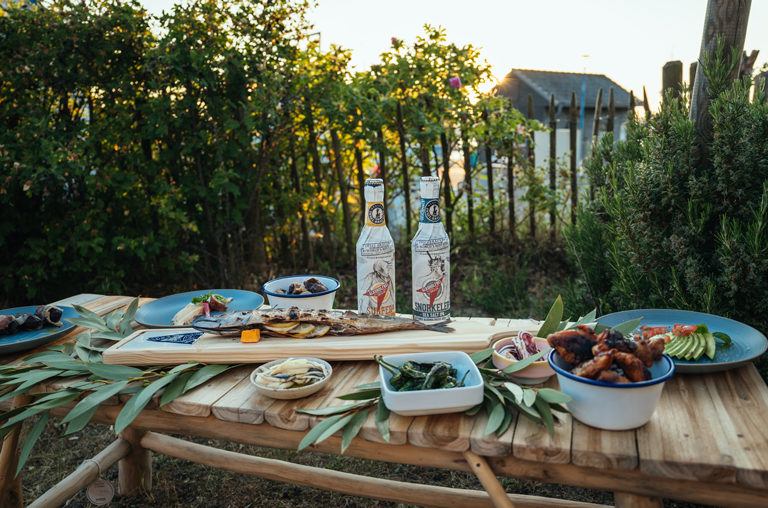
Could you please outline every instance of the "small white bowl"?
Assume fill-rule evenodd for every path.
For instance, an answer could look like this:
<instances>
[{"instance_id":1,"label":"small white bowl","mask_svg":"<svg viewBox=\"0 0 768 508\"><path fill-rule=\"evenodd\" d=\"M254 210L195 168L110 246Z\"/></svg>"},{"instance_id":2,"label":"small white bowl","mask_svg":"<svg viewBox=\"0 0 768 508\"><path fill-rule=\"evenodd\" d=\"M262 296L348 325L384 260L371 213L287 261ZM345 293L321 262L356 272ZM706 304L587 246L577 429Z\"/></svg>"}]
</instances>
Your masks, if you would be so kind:
<instances>
[{"instance_id":1,"label":"small white bowl","mask_svg":"<svg viewBox=\"0 0 768 508\"><path fill-rule=\"evenodd\" d=\"M471 408L483 401L483 380L477 367L466 353L457 351L413 353L386 356L382 359L391 364L399 366L410 360L420 362L429 362L444 361L450 363L457 371L457 377L460 381L466 371L465 386L453 388L423 390L407 392L399 392L394 390L389 383L393 374L379 364L379 372L381 381L382 397L387 408L396 413L403 416L416 416L462 412Z\"/></svg>"},{"instance_id":2,"label":"small white bowl","mask_svg":"<svg viewBox=\"0 0 768 508\"><path fill-rule=\"evenodd\" d=\"M287 308L296 307L300 309L331 310L333 307L336 291L341 287L339 281L330 277L315 275L297 275L278 278L263 284L262 288L262 292L268 296L269 303L272 308ZM286 293L291 283L302 283L311 277L315 277L327 287L328 291L317 293L308 293L297 295L280 294L275 292L280 288L284 289Z\"/></svg>"},{"instance_id":3,"label":"small white bowl","mask_svg":"<svg viewBox=\"0 0 768 508\"><path fill-rule=\"evenodd\" d=\"M289 358L280 359L266 363L254 370L249 378L251 382L261 394L275 399L288 400L302 398L313 394L317 392L327 383L331 376L333 371L331 365L321 359L310 357L290 357L293 359L298 359L303 358L320 364L324 366L328 374L323 380L304 386L295 388L281 389L268 388L256 383L255 379L258 374L266 371L273 365L287 361Z\"/></svg>"},{"instance_id":4,"label":"small white bowl","mask_svg":"<svg viewBox=\"0 0 768 508\"><path fill-rule=\"evenodd\" d=\"M651 419L661 395L665 382L675 373L675 364L666 354L650 368L652 379L648 381L618 384L603 382L580 377L569 373L573 366L563 360L554 348L546 358L556 373L561 391L574 400L566 404L568 409L577 420L596 428L607 430L629 430L643 426Z\"/></svg>"},{"instance_id":5,"label":"small white bowl","mask_svg":"<svg viewBox=\"0 0 768 508\"><path fill-rule=\"evenodd\" d=\"M531 385L541 384L548 380L555 373L548 363L545 354L545 358L509 375L520 384ZM498 352L502 347L512 342L517 335L509 332L502 332L492 336L491 341L501 339L494 343L494 349L492 359L494 366L501 370L517 362L517 360L508 358ZM550 347L546 339L533 337L538 351L542 351Z\"/></svg>"}]
</instances>

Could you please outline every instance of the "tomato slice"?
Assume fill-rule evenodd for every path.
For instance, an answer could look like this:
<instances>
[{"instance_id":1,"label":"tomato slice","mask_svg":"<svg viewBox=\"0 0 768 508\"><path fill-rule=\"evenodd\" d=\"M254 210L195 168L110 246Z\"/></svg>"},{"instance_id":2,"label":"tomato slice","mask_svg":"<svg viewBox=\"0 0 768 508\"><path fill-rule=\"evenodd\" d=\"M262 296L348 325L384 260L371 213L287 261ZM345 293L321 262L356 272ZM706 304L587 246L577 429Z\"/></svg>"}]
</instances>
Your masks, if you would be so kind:
<instances>
[{"instance_id":1,"label":"tomato slice","mask_svg":"<svg viewBox=\"0 0 768 508\"><path fill-rule=\"evenodd\" d=\"M689 335L697 330L698 326L696 325L685 325L675 324L673 328L673 334L680 336L685 336Z\"/></svg>"}]
</instances>

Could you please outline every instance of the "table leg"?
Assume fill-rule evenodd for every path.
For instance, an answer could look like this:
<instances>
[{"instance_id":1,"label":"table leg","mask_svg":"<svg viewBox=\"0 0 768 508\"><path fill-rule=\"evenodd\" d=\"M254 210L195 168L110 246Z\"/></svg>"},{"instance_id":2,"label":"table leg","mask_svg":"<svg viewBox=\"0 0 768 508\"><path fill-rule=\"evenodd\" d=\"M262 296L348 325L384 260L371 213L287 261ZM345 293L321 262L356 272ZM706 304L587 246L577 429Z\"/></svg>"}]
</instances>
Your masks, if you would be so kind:
<instances>
[{"instance_id":1,"label":"table leg","mask_svg":"<svg viewBox=\"0 0 768 508\"><path fill-rule=\"evenodd\" d=\"M661 499L652 497L642 496L634 494L615 492L614 495L614 503L616 508L662 508L663 504Z\"/></svg>"},{"instance_id":2,"label":"table leg","mask_svg":"<svg viewBox=\"0 0 768 508\"><path fill-rule=\"evenodd\" d=\"M491 499L496 508L514 508L514 505L499 482L495 475L488 465L484 457L478 455L469 450L462 452L465 459L478 478Z\"/></svg>"},{"instance_id":3,"label":"table leg","mask_svg":"<svg viewBox=\"0 0 768 508\"><path fill-rule=\"evenodd\" d=\"M151 451L141 446L141 440L146 432L128 427L119 436L126 440L131 444L131 452L119 461L119 478L120 490L122 494L127 495L135 494L139 492L143 489L147 493L151 491L152 485Z\"/></svg>"},{"instance_id":4,"label":"table leg","mask_svg":"<svg viewBox=\"0 0 768 508\"><path fill-rule=\"evenodd\" d=\"M21 424L8 435L2 446L2 450L0 453L0 506L7 508L23 508L21 473L16 477L16 470L18 466L19 455L18 444L19 436L21 429ZM16 395L13 404L13 408L23 406L31 402L32 398L26 394Z\"/></svg>"}]
</instances>

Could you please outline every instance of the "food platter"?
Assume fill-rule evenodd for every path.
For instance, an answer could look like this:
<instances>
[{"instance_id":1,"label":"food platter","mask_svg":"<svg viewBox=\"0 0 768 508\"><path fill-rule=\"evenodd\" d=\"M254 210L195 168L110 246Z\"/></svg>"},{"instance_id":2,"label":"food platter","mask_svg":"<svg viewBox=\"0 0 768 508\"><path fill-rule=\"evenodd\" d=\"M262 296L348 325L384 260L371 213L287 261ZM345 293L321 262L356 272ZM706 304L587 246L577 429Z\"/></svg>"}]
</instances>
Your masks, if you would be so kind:
<instances>
[{"instance_id":1,"label":"food platter","mask_svg":"<svg viewBox=\"0 0 768 508\"><path fill-rule=\"evenodd\" d=\"M176 313L190 302L192 298L211 292L229 298L234 298L228 306L228 311L249 310L259 308L264 302L264 298L256 293L243 290L221 289L204 289L172 295L155 300L144 305L136 312L135 321L146 328L178 328L189 327L189 325L173 326L172 320ZM211 312L213 316L222 312Z\"/></svg>"},{"instance_id":2,"label":"food platter","mask_svg":"<svg viewBox=\"0 0 768 508\"><path fill-rule=\"evenodd\" d=\"M0 336L0 354L8 354L33 349L37 347L54 341L70 332L74 328L73 324L65 321L66 319L79 317L78 313L71 307L62 307L62 327L57 327L48 325L39 330L27 331L19 331L11 335ZM0 315L15 315L19 313L34 313L38 306L34 305L0 310Z\"/></svg>"},{"instance_id":3,"label":"food platter","mask_svg":"<svg viewBox=\"0 0 768 508\"><path fill-rule=\"evenodd\" d=\"M678 323L683 324L706 324L711 331L724 332L732 338L732 345L726 349L718 348L714 359L710 359L705 356L696 361L683 360L674 358L677 373L709 373L732 369L751 362L768 350L768 339L759 331L745 324L726 318L704 313L667 309L641 309L615 313L603 316L597 319L598 323L611 327L636 318L642 318L642 324L652 326L665 326L670 327Z\"/></svg>"}]
</instances>

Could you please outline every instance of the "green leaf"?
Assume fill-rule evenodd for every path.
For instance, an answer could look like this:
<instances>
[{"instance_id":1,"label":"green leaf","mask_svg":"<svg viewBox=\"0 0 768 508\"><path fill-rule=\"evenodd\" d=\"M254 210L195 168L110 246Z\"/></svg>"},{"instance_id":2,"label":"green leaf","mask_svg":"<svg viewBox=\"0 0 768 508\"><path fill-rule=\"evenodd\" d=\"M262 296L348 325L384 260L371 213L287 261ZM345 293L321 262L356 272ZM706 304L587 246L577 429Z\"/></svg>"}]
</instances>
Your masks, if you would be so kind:
<instances>
[{"instance_id":1,"label":"green leaf","mask_svg":"<svg viewBox=\"0 0 768 508\"><path fill-rule=\"evenodd\" d=\"M108 328L114 330L119 323L124 311L120 309L113 312L106 317L105 321Z\"/></svg>"},{"instance_id":2,"label":"green leaf","mask_svg":"<svg viewBox=\"0 0 768 508\"><path fill-rule=\"evenodd\" d=\"M27 405L15 408L0 414L0 423L11 418L27 410L28 406Z\"/></svg>"},{"instance_id":3,"label":"green leaf","mask_svg":"<svg viewBox=\"0 0 768 508\"><path fill-rule=\"evenodd\" d=\"M182 364L178 365L172 368L169 372L169 374L177 372L181 372L195 367L199 365L199 363L195 362L190 362L192 363Z\"/></svg>"},{"instance_id":4,"label":"green leaf","mask_svg":"<svg viewBox=\"0 0 768 508\"><path fill-rule=\"evenodd\" d=\"M494 349L493 347L486 349L469 355L473 362L473 363L477 364L484 360L488 359L492 356Z\"/></svg>"},{"instance_id":5,"label":"green leaf","mask_svg":"<svg viewBox=\"0 0 768 508\"><path fill-rule=\"evenodd\" d=\"M91 332L87 332L82 334L78 337L77 343L84 347L90 347L91 345Z\"/></svg>"},{"instance_id":6,"label":"green leaf","mask_svg":"<svg viewBox=\"0 0 768 508\"><path fill-rule=\"evenodd\" d=\"M491 434L497 430L503 421L505 413L505 407L503 403L500 403L495 406L490 414L485 430L484 435L488 435Z\"/></svg>"},{"instance_id":7,"label":"green leaf","mask_svg":"<svg viewBox=\"0 0 768 508\"><path fill-rule=\"evenodd\" d=\"M103 323L103 319L97 314L84 307L76 305L73 305L73 307L78 313L83 318L94 320Z\"/></svg>"},{"instance_id":8,"label":"green leaf","mask_svg":"<svg viewBox=\"0 0 768 508\"><path fill-rule=\"evenodd\" d=\"M640 324L642 318L637 318L620 324L610 329L615 332L620 332L624 335L628 335L632 333Z\"/></svg>"},{"instance_id":9,"label":"green leaf","mask_svg":"<svg viewBox=\"0 0 768 508\"><path fill-rule=\"evenodd\" d=\"M549 406L546 401L537 397L535 403L537 409L538 409L542 419L548 430L551 436L554 434L554 422L552 413Z\"/></svg>"},{"instance_id":10,"label":"green leaf","mask_svg":"<svg viewBox=\"0 0 768 508\"><path fill-rule=\"evenodd\" d=\"M519 412L531 420L537 423L542 423L541 416L538 412L534 407L529 407L524 404L518 404L513 402L513 404Z\"/></svg>"},{"instance_id":11,"label":"green leaf","mask_svg":"<svg viewBox=\"0 0 768 508\"><path fill-rule=\"evenodd\" d=\"M503 403L504 398L500 391L497 389L487 381L484 380L484 384L486 388L498 398L498 401Z\"/></svg>"},{"instance_id":12,"label":"green leaf","mask_svg":"<svg viewBox=\"0 0 768 508\"><path fill-rule=\"evenodd\" d=\"M62 423L66 423L98 406L110 397L115 395L128 385L128 381L120 381L113 384L108 384L95 389L91 394L86 397L76 406L62 419Z\"/></svg>"},{"instance_id":13,"label":"green leaf","mask_svg":"<svg viewBox=\"0 0 768 508\"><path fill-rule=\"evenodd\" d=\"M375 421L377 428L381 435L384 440L388 443L390 442L389 419L390 414L390 410L386 406L383 400L380 398L377 405L377 409L375 417Z\"/></svg>"},{"instance_id":14,"label":"green leaf","mask_svg":"<svg viewBox=\"0 0 768 508\"><path fill-rule=\"evenodd\" d=\"M730 345L732 342L732 340L729 335L728 335L723 332L716 332L712 333L712 335L717 338L723 341L726 345Z\"/></svg>"},{"instance_id":15,"label":"green leaf","mask_svg":"<svg viewBox=\"0 0 768 508\"><path fill-rule=\"evenodd\" d=\"M76 417L71 420L64 434L64 435L68 435L78 431L85 427L91 419L98 409L99 405L97 405L90 408Z\"/></svg>"},{"instance_id":16,"label":"green leaf","mask_svg":"<svg viewBox=\"0 0 768 508\"><path fill-rule=\"evenodd\" d=\"M561 296L558 296L547 316L544 323L538 332L536 336L545 338L550 334L556 332L563 315L563 304Z\"/></svg>"},{"instance_id":17,"label":"green leaf","mask_svg":"<svg viewBox=\"0 0 768 508\"><path fill-rule=\"evenodd\" d=\"M696 333L702 333L702 334L706 333L710 333L707 325L703 323L699 325L698 324L696 331Z\"/></svg>"},{"instance_id":18,"label":"green leaf","mask_svg":"<svg viewBox=\"0 0 768 508\"><path fill-rule=\"evenodd\" d=\"M63 372L63 370L51 369L40 369L42 370L33 371L16 378L18 382L22 380L22 384L17 389L23 391L28 389L43 381L57 376Z\"/></svg>"},{"instance_id":19,"label":"green leaf","mask_svg":"<svg viewBox=\"0 0 768 508\"><path fill-rule=\"evenodd\" d=\"M89 371L104 379L115 380L128 380L132 378L138 378L143 376L144 372L136 368L127 366L88 362L83 364Z\"/></svg>"},{"instance_id":20,"label":"green leaf","mask_svg":"<svg viewBox=\"0 0 768 508\"><path fill-rule=\"evenodd\" d=\"M90 362L90 355L91 351L85 347L79 342L75 344L75 350L79 358L84 362Z\"/></svg>"},{"instance_id":21,"label":"green leaf","mask_svg":"<svg viewBox=\"0 0 768 508\"><path fill-rule=\"evenodd\" d=\"M85 318L68 318L64 320L78 326L96 330L102 332L110 332L109 328L103 322Z\"/></svg>"},{"instance_id":22,"label":"green leaf","mask_svg":"<svg viewBox=\"0 0 768 508\"><path fill-rule=\"evenodd\" d=\"M574 328L579 325L583 324L587 324L594 323L596 319L597 308L594 308L592 311L585 316L580 318L575 324L574 322L573 328Z\"/></svg>"},{"instance_id":23,"label":"green leaf","mask_svg":"<svg viewBox=\"0 0 768 508\"><path fill-rule=\"evenodd\" d=\"M296 409L296 412L299 412L319 416L333 415L334 414L345 413L356 408L363 407L369 405L369 401L364 401L366 402L352 404L341 406L334 406L317 409Z\"/></svg>"},{"instance_id":24,"label":"green leaf","mask_svg":"<svg viewBox=\"0 0 768 508\"><path fill-rule=\"evenodd\" d=\"M376 398L381 396L381 388L376 388L374 389L364 390L362 391L349 393L338 397L338 399L345 400L363 400Z\"/></svg>"},{"instance_id":25,"label":"green leaf","mask_svg":"<svg viewBox=\"0 0 768 508\"><path fill-rule=\"evenodd\" d=\"M469 416L473 416L478 413L483 406L483 403L481 403L474 406L466 411L465 410L465 414Z\"/></svg>"},{"instance_id":26,"label":"green leaf","mask_svg":"<svg viewBox=\"0 0 768 508\"><path fill-rule=\"evenodd\" d=\"M17 428L23 424L20 422L8 427L4 427L0 428L0 438L6 438L4 437Z\"/></svg>"},{"instance_id":27,"label":"green leaf","mask_svg":"<svg viewBox=\"0 0 768 508\"><path fill-rule=\"evenodd\" d=\"M129 305L124 314L120 325L119 332L124 335L132 334L131 323L134 318L137 311L139 302L139 298L135 298Z\"/></svg>"},{"instance_id":28,"label":"green leaf","mask_svg":"<svg viewBox=\"0 0 768 508\"><path fill-rule=\"evenodd\" d=\"M509 382L504 383L504 387L511 392L515 399L518 403L522 403L523 397L523 390L521 386L517 384Z\"/></svg>"},{"instance_id":29,"label":"green leaf","mask_svg":"<svg viewBox=\"0 0 768 508\"><path fill-rule=\"evenodd\" d=\"M183 394L185 386L190 378L194 373L194 371L187 371L179 374L167 387L161 397L160 406L164 405L171 402L181 395ZM172 375L177 374L172 372L168 375Z\"/></svg>"},{"instance_id":30,"label":"green leaf","mask_svg":"<svg viewBox=\"0 0 768 508\"><path fill-rule=\"evenodd\" d=\"M125 338L125 336L119 333L113 332L100 332L92 335L92 338L97 339L104 339L116 341L119 341Z\"/></svg>"},{"instance_id":31,"label":"green leaf","mask_svg":"<svg viewBox=\"0 0 768 508\"><path fill-rule=\"evenodd\" d=\"M36 408L41 408L48 409L62 406L77 399L80 395L79 391L62 390L40 399L32 405Z\"/></svg>"},{"instance_id":32,"label":"green leaf","mask_svg":"<svg viewBox=\"0 0 768 508\"><path fill-rule=\"evenodd\" d=\"M528 357L520 361L518 361L507 367L502 371L508 374L516 372L526 367L539 360L549 352L553 348L549 347L533 355Z\"/></svg>"},{"instance_id":33,"label":"green leaf","mask_svg":"<svg viewBox=\"0 0 768 508\"><path fill-rule=\"evenodd\" d=\"M36 353L28 356L23 359L21 363L26 364L41 362L42 360L65 361L75 361L74 359L67 355L60 352L46 351L47 352Z\"/></svg>"},{"instance_id":34,"label":"green leaf","mask_svg":"<svg viewBox=\"0 0 768 508\"><path fill-rule=\"evenodd\" d=\"M369 410L368 408L364 408L357 411L353 416L348 425L345 426L342 435L341 454L343 454L351 442L352 439L357 436L368 416Z\"/></svg>"},{"instance_id":35,"label":"green leaf","mask_svg":"<svg viewBox=\"0 0 768 508\"><path fill-rule=\"evenodd\" d=\"M23 467L33 447L44 429L49 417L49 411L45 411L34 425L27 436L19 455L19 460L15 476L17 476Z\"/></svg>"},{"instance_id":36,"label":"green leaf","mask_svg":"<svg viewBox=\"0 0 768 508\"><path fill-rule=\"evenodd\" d=\"M369 383L353 387L357 390L367 390L371 389L380 388L381 386L380 381L375 381L377 382Z\"/></svg>"},{"instance_id":37,"label":"green leaf","mask_svg":"<svg viewBox=\"0 0 768 508\"><path fill-rule=\"evenodd\" d=\"M513 419L514 414L512 413L511 409L505 406L505 414L504 419L499 427L496 433L498 437L504 434L509 427Z\"/></svg>"},{"instance_id":38,"label":"green leaf","mask_svg":"<svg viewBox=\"0 0 768 508\"><path fill-rule=\"evenodd\" d=\"M523 401L525 405L526 406L531 407L534 403L536 399L536 393L534 390L530 389L524 389L523 396Z\"/></svg>"},{"instance_id":39,"label":"green leaf","mask_svg":"<svg viewBox=\"0 0 768 508\"><path fill-rule=\"evenodd\" d=\"M26 389L27 388L23 389L15 388L17 389L7 391L1 396L0 397L0 402L13 398L17 395L24 393Z\"/></svg>"},{"instance_id":40,"label":"green leaf","mask_svg":"<svg viewBox=\"0 0 768 508\"><path fill-rule=\"evenodd\" d=\"M300 451L310 445L322 436L326 430L335 426L341 421L343 426L351 417L351 415L345 416L341 414L326 419L319 423L307 433L298 446L297 451ZM331 434L336 431L334 430Z\"/></svg>"},{"instance_id":41,"label":"green leaf","mask_svg":"<svg viewBox=\"0 0 768 508\"><path fill-rule=\"evenodd\" d=\"M547 402L552 403L560 404L570 402L573 400L570 396L556 390L548 388L543 388L538 390L538 396Z\"/></svg>"},{"instance_id":42,"label":"green leaf","mask_svg":"<svg viewBox=\"0 0 768 508\"><path fill-rule=\"evenodd\" d=\"M115 422L115 433L118 434L128 426L144 408L158 390L175 380L179 375L179 373L174 373L163 377L159 380L152 383L147 386L140 392L132 397L125 405L118 415Z\"/></svg>"},{"instance_id":43,"label":"green leaf","mask_svg":"<svg viewBox=\"0 0 768 508\"><path fill-rule=\"evenodd\" d=\"M88 370L83 362L77 361L74 358L69 361L50 361L46 360L42 362L45 366L50 367L54 369L65 369L68 371L88 372Z\"/></svg>"},{"instance_id":44,"label":"green leaf","mask_svg":"<svg viewBox=\"0 0 768 508\"><path fill-rule=\"evenodd\" d=\"M35 407L30 405L26 405L24 411L16 415L8 420L3 426L5 428L24 421L26 419L36 415L46 410L46 408L42 407Z\"/></svg>"},{"instance_id":45,"label":"green leaf","mask_svg":"<svg viewBox=\"0 0 768 508\"><path fill-rule=\"evenodd\" d=\"M229 368L229 365L221 364L214 364L212 365L208 365L197 371L195 373L190 379L185 387L184 392L185 393L193 388L202 384Z\"/></svg>"}]
</instances>

